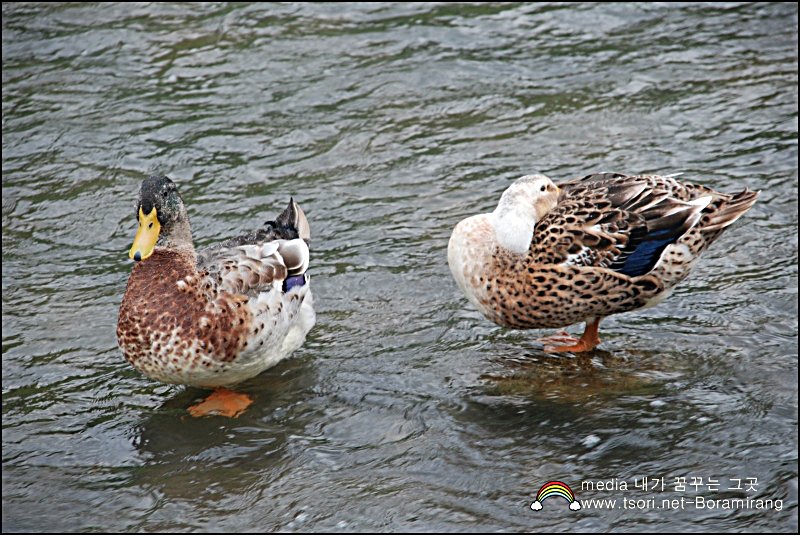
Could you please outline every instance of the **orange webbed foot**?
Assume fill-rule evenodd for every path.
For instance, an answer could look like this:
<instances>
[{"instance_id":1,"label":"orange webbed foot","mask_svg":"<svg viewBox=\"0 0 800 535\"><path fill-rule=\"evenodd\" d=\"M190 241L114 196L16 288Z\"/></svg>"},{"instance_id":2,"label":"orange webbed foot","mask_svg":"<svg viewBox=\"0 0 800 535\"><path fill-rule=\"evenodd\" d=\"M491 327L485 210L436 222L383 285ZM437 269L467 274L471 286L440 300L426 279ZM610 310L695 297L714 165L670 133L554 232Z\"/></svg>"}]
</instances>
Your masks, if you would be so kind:
<instances>
[{"instance_id":1,"label":"orange webbed foot","mask_svg":"<svg viewBox=\"0 0 800 535\"><path fill-rule=\"evenodd\" d=\"M578 339L572 336L566 331L562 331L553 335L536 339L537 342L541 343L547 347L553 344L573 344L578 342Z\"/></svg>"},{"instance_id":2,"label":"orange webbed foot","mask_svg":"<svg viewBox=\"0 0 800 535\"><path fill-rule=\"evenodd\" d=\"M564 352L568 352L577 353L591 351L602 341L599 338L599 320L591 320L586 322L586 326L583 334L580 339L576 339L570 336L565 332L560 333L560 335L546 338L539 340L545 343L544 351L549 353ZM548 342L562 343L567 345L547 345ZM562 334L567 336L560 336Z\"/></svg>"},{"instance_id":3,"label":"orange webbed foot","mask_svg":"<svg viewBox=\"0 0 800 535\"><path fill-rule=\"evenodd\" d=\"M242 414L253 402L252 398L248 395L234 392L224 388L218 388L203 401L188 408L188 412L194 417L218 415L235 418Z\"/></svg>"},{"instance_id":4,"label":"orange webbed foot","mask_svg":"<svg viewBox=\"0 0 800 535\"><path fill-rule=\"evenodd\" d=\"M583 339L575 340L576 343L569 345L554 346L546 345L543 350L548 353L567 352L577 353L582 352L587 352L592 350L599 344L600 340L598 339L596 344L587 343Z\"/></svg>"}]
</instances>

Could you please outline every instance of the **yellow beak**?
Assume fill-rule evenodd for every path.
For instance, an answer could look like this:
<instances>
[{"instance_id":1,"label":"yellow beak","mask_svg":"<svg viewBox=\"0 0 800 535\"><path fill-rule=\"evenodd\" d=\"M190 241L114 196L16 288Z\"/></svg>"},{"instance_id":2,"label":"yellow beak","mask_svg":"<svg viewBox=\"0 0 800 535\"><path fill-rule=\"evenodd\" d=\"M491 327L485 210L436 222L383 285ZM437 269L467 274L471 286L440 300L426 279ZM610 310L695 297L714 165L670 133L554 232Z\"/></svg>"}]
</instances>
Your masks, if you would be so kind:
<instances>
[{"instance_id":1,"label":"yellow beak","mask_svg":"<svg viewBox=\"0 0 800 535\"><path fill-rule=\"evenodd\" d=\"M157 212L155 206L152 210L149 215L145 215L140 206L138 219L139 223L139 227L132 246L129 253L129 258L138 261L143 260L151 256L155 247L160 231L160 224L157 218Z\"/></svg>"}]
</instances>

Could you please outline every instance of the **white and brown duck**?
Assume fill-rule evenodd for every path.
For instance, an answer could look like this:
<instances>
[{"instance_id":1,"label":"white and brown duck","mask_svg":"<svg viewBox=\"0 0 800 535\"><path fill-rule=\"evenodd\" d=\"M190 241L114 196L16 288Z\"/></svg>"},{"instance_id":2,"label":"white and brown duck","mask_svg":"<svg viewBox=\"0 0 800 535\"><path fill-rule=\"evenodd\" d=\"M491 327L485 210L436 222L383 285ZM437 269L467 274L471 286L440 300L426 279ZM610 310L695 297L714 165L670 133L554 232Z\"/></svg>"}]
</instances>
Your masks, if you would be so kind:
<instances>
[{"instance_id":1,"label":"white and brown duck","mask_svg":"<svg viewBox=\"0 0 800 535\"><path fill-rule=\"evenodd\" d=\"M316 321L308 275L310 230L305 214L293 200L276 219L253 231L198 251L194 247L187 211L175 184L165 176L151 176L142 183L136 207L138 230L128 256L135 261L120 308L117 330L118 343L125 357L135 368L151 378L162 382L217 389L207 400L189 409L196 416L208 414L238 415L252 402L248 396L232 392L226 388L253 377L287 357L301 345Z\"/></svg>"},{"instance_id":2,"label":"white and brown duck","mask_svg":"<svg viewBox=\"0 0 800 535\"><path fill-rule=\"evenodd\" d=\"M556 185L545 175L531 175L520 178L505 191L493 213L471 216L456 225L448 245L448 262L455 280L471 302L490 320L502 326L520 329L561 328L584 321L587 327L579 340L565 333L541 339L547 352L585 352L599 345L599 322L607 316L652 306L664 299L692 270L700 256L721 233L753 206L759 193L747 190L734 194L721 193L704 186L678 181L674 176L635 176L602 172Z\"/></svg>"}]
</instances>

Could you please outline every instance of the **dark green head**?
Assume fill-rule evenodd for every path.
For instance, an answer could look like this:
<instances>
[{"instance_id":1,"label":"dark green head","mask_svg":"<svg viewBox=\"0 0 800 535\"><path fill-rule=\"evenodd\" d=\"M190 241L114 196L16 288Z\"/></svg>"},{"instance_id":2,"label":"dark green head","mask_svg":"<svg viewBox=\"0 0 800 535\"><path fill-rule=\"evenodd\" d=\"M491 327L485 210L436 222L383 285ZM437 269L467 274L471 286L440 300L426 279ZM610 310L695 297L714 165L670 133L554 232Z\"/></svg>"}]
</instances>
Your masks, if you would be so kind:
<instances>
[{"instance_id":1,"label":"dark green head","mask_svg":"<svg viewBox=\"0 0 800 535\"><path fill-rule=\"evenodd\" d=\"M149 257L157 245L168 247L179 247L187 245L191 248L191 232L189 228L187 212L176 186L169 178L163 175L153 175L144 180L141 186L136 206L136 217L139 223L139 227L132 247L129 253L130 258L139 261Z\"/></svg>"}]
</instances>

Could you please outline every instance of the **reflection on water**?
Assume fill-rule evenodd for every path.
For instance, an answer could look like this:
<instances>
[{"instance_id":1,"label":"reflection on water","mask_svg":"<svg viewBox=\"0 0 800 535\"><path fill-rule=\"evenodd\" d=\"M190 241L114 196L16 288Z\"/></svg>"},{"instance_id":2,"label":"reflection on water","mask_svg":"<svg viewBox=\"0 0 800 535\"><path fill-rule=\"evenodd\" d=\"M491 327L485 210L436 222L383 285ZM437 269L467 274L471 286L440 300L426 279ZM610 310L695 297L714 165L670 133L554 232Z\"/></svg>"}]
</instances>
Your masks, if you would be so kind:
<instances>
[{"instance_id":1,"label":"reflection on water","mask_svg":"<svg viewBox=\"0 0 800 535\"><path fill-rule=\"evenodd\" d=\"M327 530L506 531L556 530L797 531L797 6L787 4L654 5L408 4L154 4L3 4L3 528L7 531ZM657 308L604 320L602 346L589 356L549 355L533 339L553 333L504 330L486 321L470 306L449 276L446 243L456 221L491 208L513 178L538 170L558 180L602 170L679 173L720 190L760 189L759 203L706 253L691 277ZM312 278L318 322L297 356L240 386L256 401L239 419L189 418L184 410L206 392L151 382L128 366L115 344L116 314L131 266L125 258L135 226L132 207L140 180L151 172L165 172L179 184L200 247L268 220L291 194L303 206L312 227ZM713 496L713 491L675 491L674 478L758 478L758 492L724 491L724 496L783 499L783 511L704 509L657 510L528 508L537 490L547 481L626 480L665 477L665 492L625 494L634 499ZM623 496L581 491L579 499Z\"/></svg>"},{"instance_id":2,"label":"reflection on water","mask_svg":"<svg viewBox=\"0 0 800 535\"><path fill-rule=\"evenodd\" d=\"M658 395L663 377L663 370L646 370L641 368L642 361L622 354L599 350L575 356L550 357L542 353L525 355L521 358L506 358L498 359L507 373L500 375L488 375L481 377L494 387L493 395L503 396L521 395L526 399L534 398L551 399L560 403L581 405L594 398L616 399L620 395ZM657 377L648 377L647 372L656 372Z\"/></svg>"}]
</instances>

